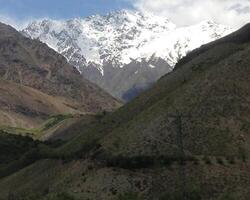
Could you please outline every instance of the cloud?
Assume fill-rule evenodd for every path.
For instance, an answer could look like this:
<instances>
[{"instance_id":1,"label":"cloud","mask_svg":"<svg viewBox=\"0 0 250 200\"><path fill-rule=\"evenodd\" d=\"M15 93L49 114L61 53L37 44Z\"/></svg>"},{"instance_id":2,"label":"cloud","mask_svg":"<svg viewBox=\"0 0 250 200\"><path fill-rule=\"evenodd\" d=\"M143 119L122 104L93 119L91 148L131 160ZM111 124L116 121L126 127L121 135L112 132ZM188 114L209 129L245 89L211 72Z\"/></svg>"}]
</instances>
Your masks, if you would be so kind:
<instances>
[{"instance_id":1,"label":"cloud","mask_svg":"<svg viewBox=\"0 0 250 200\"><path fill-rule=\"evenodd\" d=\"M0 22L11 25L15 27L17 27L18 26L16 21L14 20L10 17L9 16L0 14Z\"/></svg>"},{"instance_id":2,"label":"cloud","mask_svg":"<svg viewBox=\"0 0 250 200\"><path fill-rule=\"evenodd\" d=\"M16 19L7 15L8 14L0 14L0 22L10 25L18 30L20 30L27 26L32 20L32 19L27 20L29 19L24 20Z\"/></svg>"},{"instance_id":3,"label":"cloud","mask_svg":"<svg viewBox=\"0 0 250 200\"><path fill-rule=\"evenodd\" d=\"M250 22L250 0L122 0L131 3L135 9L145 12L151 12L157 15L161 15L167 17L179 26L195 24L203 20L213 20L216 22L231 26L231 27L238 28L245 24ZM16 17L11 17L0 9L0 21L11 25L19 30L25 27L27 24L36 19L32 17L28 17L20 19Z\"/></svg>"},{"instance_id":4,"label":"cloud","mask_svg":"<svg viewBox=\"0 0 250 200\"><path fill-rule=\"evenodd\" d=\"M192 24L197 23L203 20L213 20L219 23L225 24L237 28L249 22L250 22L250 0L188 0L130 0L130 1L136 9L143 11L151 12L159 15L166 16L178 25L188 25Z\"/></svg>"}]
</instances>

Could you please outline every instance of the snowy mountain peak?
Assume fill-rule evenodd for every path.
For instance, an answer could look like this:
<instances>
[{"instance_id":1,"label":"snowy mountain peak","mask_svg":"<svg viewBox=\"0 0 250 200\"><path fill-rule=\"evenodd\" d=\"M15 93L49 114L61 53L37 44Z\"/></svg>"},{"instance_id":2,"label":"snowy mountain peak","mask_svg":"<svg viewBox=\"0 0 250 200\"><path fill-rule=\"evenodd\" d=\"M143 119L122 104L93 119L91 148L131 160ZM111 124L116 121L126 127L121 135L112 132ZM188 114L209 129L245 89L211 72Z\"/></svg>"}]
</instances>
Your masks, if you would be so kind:
<instances>
[{"instance_id":1,"label":"snowy mountain peak","mask_svg":"<svg viewBox=\"0 0 250 200\"><path fill-rule=\"evenodd\" d=\"M79 70L86 65L93 64L97 67L102 74L104 73L102 67L103 64L111 62L114 67L122 67L134 60L150 59L154 55L167 61L172 67L182 57L188 52L200 46L205 43L212 41L232 32L233 30L225 26L217 24L212 21L205 21L193 26L177 28L175 24L165 17L155 16L150 13L142 13L137 11L125 10L110 12L108 15L94 15L83 19L78 18L65 21L51 20L47 19L31 23L23 32L28 37L37 38L46 43L52 48L65 56L70 62L74 63Z\"/></svg>"},{"instance_id":2,"label":"snowy mountain peak","mask_svg":"<svg viewBox=\"0 0 250 200\"><path fill-rule=\"evenodd\" d=\"M83 73L84 77L95 83L118 98L127 100L153 83L163 75L171 70L178 61L190 51L204 44L220 38L232 32L233 29L216 23L212 21L203 21L192 26L178 27L167 18L154 15L150 13L143 13L136 11L124 10L109 13L106 15L95 15L85 18L78 18L67 20L54 20L46 19L33 22L22 31L23 34L34 39L38 39L66 57L68 61Z\"/></svg>"}]
</instances>

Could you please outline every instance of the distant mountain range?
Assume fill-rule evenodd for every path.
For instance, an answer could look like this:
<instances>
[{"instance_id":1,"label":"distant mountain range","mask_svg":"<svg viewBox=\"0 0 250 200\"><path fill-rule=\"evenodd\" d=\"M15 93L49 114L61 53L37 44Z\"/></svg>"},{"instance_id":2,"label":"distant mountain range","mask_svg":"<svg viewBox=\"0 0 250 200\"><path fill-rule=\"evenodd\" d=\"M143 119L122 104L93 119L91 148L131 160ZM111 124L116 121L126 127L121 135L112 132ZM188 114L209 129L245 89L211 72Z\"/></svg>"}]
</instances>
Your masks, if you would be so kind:
<instances>
[{"instance_id":1,"label":"distant mountain range","mask_svg":"<svg viewBox=\"0 0 250 200\"><path fill-rule=\"evenodd\" d=\"M199 47L204 44L220 38L232 32L232 28L209 21L204 21L195 25L184 27L178 27L166 18L152 15L152 14L126 10L114 12L102 16L98 15L91 16L83 19L79 18L65 21L48 19L44 20L34 21L21 31L26 36L40 40L61 54L82 73L84 77L101 87L114 96L125 101L130 100L136 96L142 91L149 87L163 75L171 71L177 62L179 60L192 50Z\"/></svg>"},{"instance_id":2,"label":"distant mountain range","mask_svg":"<svg viewBox=\"0 0 250 200\"><path fill-rule=\"evenodd\" d=\"M161 78L156 84L133 100L122 107L111 113L106 112L88 117L82 116L78 121L57 134L55 139L66 139L63 141L52 142L51 138L45 143L7 134L0 131L0 200L16 199L29 200L78 200L82 199L97 200L205 200L248 200L250 195L250 92L249 88L250 78L250 23L241 29L227 36L203 46L191 52L177 63L174 70Z\"/></svg>"}]
</instances>

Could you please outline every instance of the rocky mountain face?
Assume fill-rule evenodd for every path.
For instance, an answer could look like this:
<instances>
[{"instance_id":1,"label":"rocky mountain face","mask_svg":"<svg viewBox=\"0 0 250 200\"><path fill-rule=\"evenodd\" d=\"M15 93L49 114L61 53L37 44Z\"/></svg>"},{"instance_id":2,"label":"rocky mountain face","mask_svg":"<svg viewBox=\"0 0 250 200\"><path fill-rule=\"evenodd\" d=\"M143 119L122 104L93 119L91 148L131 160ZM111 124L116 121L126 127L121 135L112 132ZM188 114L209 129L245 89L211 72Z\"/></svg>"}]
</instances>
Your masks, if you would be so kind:
<instances>
[{"instance_id":1,"label":"rocky mountain face","mask_svg":"<svg viewBox=\"0 0 250 200\"><path fill-rule=\"evenodd\" d=\"M4 24L0 24L0 80L1 84L0 89L0 124L13 126L26 127L32 127L39 122L54 114L65 113L96 113L105 110L112 110L118 107L120 103L97 86L84 79L76 69L71 65L67 61L64 57L48 47L47 45L37 40L32 40L25 37L13 28Z\"/></svg>"},{"instance_id":2,"label":"rocky mountain face","mask_svg":"<svg viewBox=\"0 0 250 200\"><path fill-rule=\"evenodd\" d=\"M148 87L163 75L171 71L176 63L180 59L192 50L204 44L220 38L234 31L228 27L217 24L211 21L205 21L195 25L187 27L178 27L166 18L162 17L154 16L148 13L141 13L133 11L123 10L117 12L113 12L103 16L96 15L82 19L79 18L65 21L49 20L36 21L27 26L22 32L26 36L42 41L61 54L82 73L85 78L97 84L116 97L126 101L138 95L138 93Z\"/></svg>"}]
</instances>

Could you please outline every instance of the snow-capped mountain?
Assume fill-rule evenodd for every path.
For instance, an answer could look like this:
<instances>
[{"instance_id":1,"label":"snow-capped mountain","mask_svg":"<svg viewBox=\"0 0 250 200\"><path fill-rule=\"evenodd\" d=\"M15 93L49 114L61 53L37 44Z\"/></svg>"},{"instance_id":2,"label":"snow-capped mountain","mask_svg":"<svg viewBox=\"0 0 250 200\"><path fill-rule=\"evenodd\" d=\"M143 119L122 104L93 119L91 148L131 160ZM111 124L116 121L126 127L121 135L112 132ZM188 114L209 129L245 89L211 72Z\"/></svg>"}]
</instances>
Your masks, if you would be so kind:
<instances>
[{"instance_id":1,"label":"snow-capped mountain","mask_svg":"<svg viewBox=\"0 0 250 200\"><path fill-rule=\"evenodd\" d=\"M187 27L178 27L166 18L157 16L147 13L142 13L135 11L121 10L123 11L113 12L103 16L99 15L92 16L82 19L79 18L65 21L53 20L45 20L35 21L22 31L23 34L34 39L40 40L66 57L70 63L74 65L85 77L99 85L115 96L127 100L123 95L134 87L151 83L156 81L159 77L170 71L178 61L190 51L204 44L220 38L232 32L232 28L217 24L211 21L204 21L198 24ZM137 77L132 83L126 83L128 77L126 68L129 68L129 76L133 72L132 74ZM114 88L113 78L119 76L119 85L118 89ZM145 69L141 74L138 66L142 66L142 62ZM152 74L151 71L160 71L152 75L148 78L146 74ZM131 63L134 63L134 68L131 72ZM164 66L159 66L159 59Z\"/></svg>"}]
</instances>

